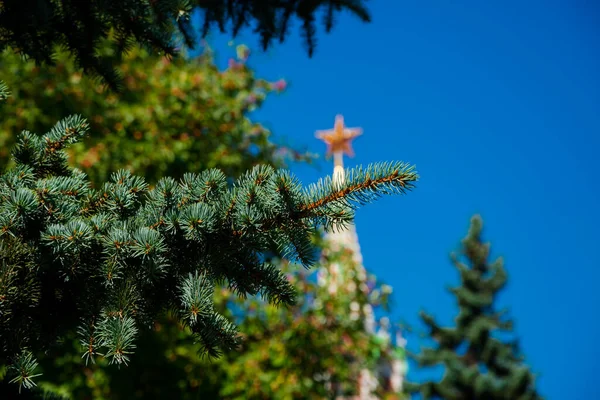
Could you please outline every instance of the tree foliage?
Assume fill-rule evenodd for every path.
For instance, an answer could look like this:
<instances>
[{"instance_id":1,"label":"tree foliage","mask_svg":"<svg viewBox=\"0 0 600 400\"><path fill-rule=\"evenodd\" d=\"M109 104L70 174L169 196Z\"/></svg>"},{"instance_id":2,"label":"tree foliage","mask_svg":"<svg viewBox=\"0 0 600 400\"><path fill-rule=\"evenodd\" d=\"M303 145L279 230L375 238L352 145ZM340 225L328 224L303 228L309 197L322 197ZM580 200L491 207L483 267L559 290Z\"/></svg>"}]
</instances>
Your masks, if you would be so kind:
<instances>
[{"instance_id":1,"label":"tree foliage","mask_svg":"<svg viewBox=\"0 0 600 400\"><path fill-rule=\"evenodd\" d=\"M0 51L9 48L39 63L52 63L56 48L64 49L74 56L77 67L91 74L101 77L114 88L118 87L120 76L113 66L113 60L120 57L135 45L140 45L152 51L169 56L176 56L178 47L184 45L192 49L197 40L191 21L192 12L198 10L202 15L200 34L204 37L215 26L222 32L230 31L235 37L243 27L252 27L259 36L262 47L266 49L276 40L283 41L288 34L291 23L295 18L299 20L308 51L311 56L315 48L316 20L319 10L323 11L323 23L327 32L332 30L336 13L347 11L367 22L371 19L364 4L366 0L294 0L280 1L258 0L216 0L212 1L192 0L91 0L87 1L47 0L5 0L0 3ZM108 57L98 54L97 47L108 38L114 56ZM117 33L113 37L111 31Z\"/></svg>"},{"instance_id":2,"label":"tree foliage","mask_svg":"<svg viewBox=\"0 0 600 400\"><path fill-rule=\"evenodd\" d=\"M211 169L198 174L187 173L180 181L165 177L150 189L144 179L124 170L118 171L99 189L92 188L85 174L68 166L65 149L85 135L89 126L82 117L72 116L61 121L47 134L39 136L26 131L22 132L13 151L15 166L0 177L0 338L2 363L11 365L14 382L29 388L36 364L34 354L53 346L59 338L76 329L85 348L84 357L91 361L100 354L115 364L127 364L134 350L138 331L151 325L158 315L170 311L191 329L207 354L214 356L237 347L240 342L236 327L213 307L212 294L216 285L225 282L235 294L242 296L259 294L273 304L294 304L295 290L283 273L269 262L272 256L295 260L306 266L314 264L314 247L310 239L317 226L333 229L351 222L356 204L365 204L382 194L403 193L411 189L418 178L412 167L402 163L383 163L347 172L351 178L343 185L333 185L330 179L324 179L304 189L289 172L265 166L255 167L230 185L222 171Z\"/></svg>"},{"instance_id":3,"label":"tree foliage","mask_svg":"<svg viewBox=\"0 0 600 400\"><path fill-rule=\"evenodd\" d=\"M75 341L67 340L41 361L43 376L39 378L41 388L66 395L70 398L121 399L173 397L184 400L213 398L228 399L253 399L334 398L353 398L358 395L360 381L365 379L365 371L370 372L372 394L381 399L400 399L402 395L393 381L403 377L405 372L405 358L402 344L393 339L394 332L385 330L389 322L386 317L376 318L374 314L387 315L391 287L377 281L375 276L367 274L350 249L340 247L327 239L323 241L316 236L316 246L323 249L321 260L310 272L284 260L275 260L299 294L297 304L287 307L277 307L256 296L241 299L225 287L215 291L215 308L237 324L242 336L240 349L224 352L221 358L208 360L200 356L201 345L191 343L192 331L170 314L156 322L152 331L140 332L136 353L127 368L116 368L103 359L92 365L82 366ZM73 379L77 375L85 378Z\"/></svg>"},{"instance_id":4,"label":"tree foliage","mask_svg":"<svg viewBox=\"0 0 600 400\"><path fill-rule=\"evenodd\" d=\"M260 108L270 94L283 92L286 81L271 82L258 78L248 64L249 50L246 46L237 46L237 58L230 58L228 67L224 70L218 69L211 49L207 46L200 56L190 59L179 58L170 62L140 49L133 49L116 68L124 77L125 92L118 94L102 90L92 79L82 74L64 52L58 55L54 66L38 67L32 62L24 62L9 52L2 53L0 64L13 93L0 108L0 171L8 165L11 147L15 144L17 133L27 129L36 132L46 132L59 120L75 114L86 116L90 127L89 133L82 141L68 148L70 165L81 169L87 174L95 187L99 187L118 169L127 169L133 173L143 175L149 184L155 184L163 175L179 179L186 172L199 172L207 168L219 168L229 177L236 177L259 162L283 168L289 160L311 160L311 156L274 142L270 131L252 118L251 113Z\"/></svg>"},{"instance_id":5,"label":"tree foliage","mask_svg":"<svg viewBox=\"0 0 600 400\"><path fill-rule=\"evenodd\" d=\"M326 236L325 241L319 245L323 248L322 260L313 275L289 273L290 279L304 294L298 303L290 309L268 307L259 299L252 301L245 309L249 310L242 324L244 335L242 354L228 353L224 360L223 374L225 378L220 393L222 397L232 399L259 398L288 399L309 397L346 399L360 398L399 399L401 382L393 382L404 375L404 350L401 343L395 341L386 316L376 319L375 312L386 315L391 287L382 284L372 275L368 275L360 260L360 255Z\"/></svg>"},{"instance_id":6,"label":"tree foliage","mask_svg":"<svg viewBox=\"0 0 600 400\"><path fill-rule=\"evenodd\" d=\"M459 314L455 319L456 325L452 327L440 327L431 315L422 312L422 319L427 326L431 337L436 343L436 348L425 348L417 358L421 366L427 367L442 365L446 371L440 382L430 381L409 385L409 390L414 393L420 393L424 399L471 400L483 399L496 400L538 400L542 398L535 388L535 377L524 363L524 358L520 352L517 340L505 340L513 328L513 323L506 315L506 310L496 310L494 306L495 298L507 283L507 275L501 257L493 262L488 261L490 246L482 241L482 222L479 216L472 217L469 233L463 241L461 255L467 260L468 265L457 255L452 255L452 261L460 273L461 286L449 289L456 298L459 306Z\"/></svg>"},{"instance_id":7,"label":"tree foliage","mask_svg":"<svg viewBox=\"0 0 600 400\"><path fill-rule=\"evenodd\" d=\"M386 308L389 286L380 286L372 275L361 288L358 278L367 276L347 250L333 249L330 243L317 240L317 248L324 248L323 257L316 270L308 273L285 260L274 260L299 291L296 306L277 307L254 296L243 299L226 288L216 288L214 298L216 311L237 324L243 334L242 348L225 352L221 358L208 360L201 356L201 344L193 344L193 332L170 313L158 316L151 330L140 330L136 339L136 350L127 368L118 368L102 357L87 365L81 362L82 346L75 331L67 333L59 343L38 356L40 377L35 379L41 389L73 398L120 399L145 398L227 398L256 395L256 381L250 373L255 363L261 363L260 389L272 398L286 399L293 395L302 397L355 391L360 372L356 365L368 365L375 373L387 364L403 362L402 348L393 346L389 340L366 332L362 324L357 321L369 307ZM46 131L55 120L76 113L90 116L90 135L69 149L70 164L85 170L96 187L101 187L103 180L124 166L155 184L162 174L181 177L184 172L200 172L206 168L218 167L231 179L258 163L282 167L284 159L280 154L291 154L294 160L309 161L311 157L275 143L269 131L250 119L249 112L262 105L264 96L284 89L285 81L269 82L255 78L247 62L249 51L246 46L237 46L238 59L230 59L228 70L218 71L210 47L198 59L165 61L143 50L134 49L117 69L130 73L125 82L127 90L118 95L99 90L93 81L82 75L64 53L54 66L36 67L33 62L23 63L14 55L5 52L1 60L15 93L0 110L1 140L15 141L6 132L20 131L30 126L35 131ZM345 287L333 296L317 277L326 274L333 263L342 265ZM179 131L207 126L207 134L193 136L193 142ZM244 120L232 119L227 130L222 129L226 117L210 119L210 115L244 115ZM376 393L382 398L398 395L383 381ZM152 132L151 138L160 140L135 139L135 132ZM127 120L122 134L106 128ZM315 354L321 357L303 357L300 364L290 354ZM146 110L158 107L163 111L148 118ZM101 147L97 158L90 157L89 148ZM185 92L184 98L174 98L172 92ZM165 157L168 148L177 162ZM23 78L19 83L16 78L18 71ZM328 322L333 318L339 319L334 325ZM358 313L347 311L358 306ZM60 96L63 101L55 102L55 96ZM297 339L279 341L281 337ZM231 81L237 85L232 92Z\"/></svg>"}]
</instances>

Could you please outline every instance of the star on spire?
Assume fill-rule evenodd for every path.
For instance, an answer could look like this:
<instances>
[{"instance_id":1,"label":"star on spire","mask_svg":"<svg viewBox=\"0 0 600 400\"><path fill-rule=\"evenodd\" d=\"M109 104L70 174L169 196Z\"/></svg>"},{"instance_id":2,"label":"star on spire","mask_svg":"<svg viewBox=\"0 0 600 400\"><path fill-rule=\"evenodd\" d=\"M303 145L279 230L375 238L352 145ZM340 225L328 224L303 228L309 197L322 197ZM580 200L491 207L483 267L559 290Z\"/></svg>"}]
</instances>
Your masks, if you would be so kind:
<instances>
[{"instance_id":1,"label":"star on spire","mask_svg":"<svg viewBox=\"0 0 600 400\"><path fill-rule=\"evenodd\" d=\"M348 128L344 126L344 119L342 115L337 115L335 121L334 129L316 131L315 136L325 142L327 146L327 155L338 153L344 153L352 158L354 154L351 143L354 139L362 134L362 128Z\"/></svg>"}]
</instances>

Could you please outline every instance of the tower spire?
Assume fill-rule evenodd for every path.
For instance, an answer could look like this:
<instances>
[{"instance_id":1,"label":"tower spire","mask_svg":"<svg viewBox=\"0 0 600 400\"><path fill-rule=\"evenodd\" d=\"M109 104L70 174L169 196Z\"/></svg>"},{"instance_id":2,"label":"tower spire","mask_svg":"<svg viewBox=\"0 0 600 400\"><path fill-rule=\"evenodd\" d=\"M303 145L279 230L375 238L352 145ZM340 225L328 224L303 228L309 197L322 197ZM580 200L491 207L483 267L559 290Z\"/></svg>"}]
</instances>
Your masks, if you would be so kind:
<instances>
[{"instance_id":1,"label":"tower spire","mask_svg":"<svg viewBox=\"0 0 600 400\"><path fill-rule=\"evenodd\" d=\"M327 155L329 156L333 155L334 163L334 173L333 178L335 183L343 183L345 178L344 174L343 155L345 154L352 158L354 154L351 143L354 139L362 134L362 128L349 128L344 125L344 119L342 115L336 115L334 128L329 130L317 130L315 136L321 140L324 141L327 146Z\"/></svg>"},{"instance_id":2,"label":"tower spire","mask_svg":"<svg viewBox=\"0 0 600 400\"><path fill-rule=\"evenodd\" d=\"M357 137L362 135L362 128L355 127L351 128L346 127L344 123L344 116L337 114L335 120L334 129L316 131L315 136L327 144L327 156L333 155L334 166L333 179L333 183L339 185L343 184L345 179L343 159L344 153L350 157L354 157L354 152L352 148L352 141ZM354 224L350 224L347 229L331 232L326 237L338 247L350 249L354 254L355 261L362 266L362 257L356 231Z\"/></svg>"},{"instance_id":3,"label":"tower spire","mask_svg":"<svg viewBox=\"0 0 600 400\"><path fill-rule=\"evenodd\" d=\"M316 131L315 136L327 144L327 156L333 155L334 166L333 183L339 185L344 184L345 178L343 159L344 154L353 157L354 153L351 145L353 140L362 134L362 128L349 128L344 125L344 119L342 115L337 115L335 119L335 124L333 129ZM359 269L364 270L362 263L362 255L355 226L352 222L346 229L330 232L326 236L331 244L333 249L346 249L352 251L352 257Z\"/></svg>"}]
</instances>

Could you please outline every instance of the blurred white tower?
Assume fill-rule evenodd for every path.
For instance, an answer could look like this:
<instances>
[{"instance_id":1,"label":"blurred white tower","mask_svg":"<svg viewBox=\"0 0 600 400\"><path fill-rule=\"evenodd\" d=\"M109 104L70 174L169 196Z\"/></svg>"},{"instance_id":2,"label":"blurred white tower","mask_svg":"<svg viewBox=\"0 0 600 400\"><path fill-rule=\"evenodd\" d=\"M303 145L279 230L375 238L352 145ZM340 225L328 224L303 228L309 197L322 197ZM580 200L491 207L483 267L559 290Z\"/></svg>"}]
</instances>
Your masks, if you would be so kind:
<instances>
[{"instance_id":1,"label":"blurred white tower","mask_svg":"<svg viewBox=\"0 0 600 400\"><path fill-rule=\"evenodd\" d=\"M329 294L334 295L343 288L351 284L355 291L367 291L367 274L363 264L362 255L355 226L352 222L346 229L332 232L327 234L326 238L332 251L346 249L351 251L354 264L352 271L345 270L349 267L334 263L324 266L319 275L319 284L327 287ZM334 185L342 185L345 181L345 172L343 162L344 153L352 158L354 154L351 144L354 139L362 134L362 128L349 128L345 126L343 116L337 114L334 129L317 131L315 136L326 143L328 156L333 156L334 163L333 180ZM358 378L358 395L354 399L361 400L374 400L378 398L373 394L379 384L379 380L369 368L362 369ZM352 302L348 311L351 319L363 318L365 331L375 336L375 319L373 309L370 304L364 304L361 308L357 302ZM389 385L396 391L400 391L404 372L400 365L386 365L384 374ZM387 326L382 326L378 333L380 335L389 335ZM359 286L354 285L353 276L358 278Z\"/></svg>"}]
</instances>

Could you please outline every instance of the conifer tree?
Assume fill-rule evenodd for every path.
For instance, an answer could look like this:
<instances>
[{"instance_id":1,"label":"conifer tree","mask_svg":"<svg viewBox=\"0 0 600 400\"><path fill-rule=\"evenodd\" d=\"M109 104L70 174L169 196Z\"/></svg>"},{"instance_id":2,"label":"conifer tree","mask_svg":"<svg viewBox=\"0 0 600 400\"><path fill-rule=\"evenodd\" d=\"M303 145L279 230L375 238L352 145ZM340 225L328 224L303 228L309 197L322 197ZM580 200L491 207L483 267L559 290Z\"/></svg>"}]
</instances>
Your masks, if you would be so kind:
<instances>
[{"instance_id":1,"label":"conifer tree","mask_svg":"<svg viewBox=\"0 0 600 400\"><path fill-rule=\"evenodd\" d=\"M366 0L293 0L281 1L259 0L101 0L75 1L57 0L5 0L0 3L0 52L9 47L23 55L36 61L52 64L55 51L59 48L65 49L74 56L78 66L89 73L100 76L115 89L121 79L113 67L114 59L118 59L135 45L141 45L153 51L172 56L177 55L177 47L182 45L192 48L197 41L191 22L192 12L199 11L202 15L200 34L204 37L214 26L222 32L229 31L235 36L245 27L252 27L259 36L262 47L267 50L274 40L282 41L287 37L292 20L298 19L301 23L301 30L310 56L315 49L316 21L319 12L323 11L323 24L327 32L331 32L336 14L346 10L366 23L371 19L364 4ZM112 57L99 55L96 50L103 42L108 40L113 51Z\"/></svg>"},{"instance_id":2,"label":"conifer tree","mask_svg":"<svg viewBox=\"0 0 600 400\"><path fill-rule=\"evenodd\" d=\"M488 261L490 250L490 245L482 241L482 220L478 215L472 218L469 233L463 241L460 255L452 254L452 262L460 273L461 286L450 288L451 293L456 297L459 308L454 327L441 327L430 314L422 312L420 316L428 328L429 334L436 343L435 348L426 348L417 357L420 366L427 367L442 365L445 371L441 381L427 381L419 384L411 383L407 387L411 393L420 393L424 400L431 399L462 400L538 400L542 398L535 388L535 377L525 363L516 339L506 340L513 328L513 322L506 315L506 310L496 310L494 303L497 295L507 283L507 274L501 257L492 262Z\"/></svg>"},{"instance_id":3,"label":"conifer tree","mask_svg":"<svg viewBox=\"0 0 600 400\"><path fill-rule=\"evenodd\" d=\"M296 260L307 267L315 262L311 235L318 225L330 230L345 226L351 221L357 204L365 204L384 194L403 193L413 188L418 177L411 166L401 162L383 163L347 171L348 180L340 185L325 179L304 189L289 172L265 166L254 167L230 186L221 170L207 170L199 174L185 174L180 181L164 177L151 189L142 178L123 170L116 173L99 189L93 189L84 173L67 165L66 147L80 140L87 133L88 123L78 115L61 120L48 134L39 136L27 131L21 133L13 150L15 166L0 177L0 364L9 364L11 381L26 389L35 386L36 353L45 351L68 333L77 330L87 362L101 355L117 364L127 364L134 351L138 330L148 328L159 314L171 312L191 328L206 354L214 357L239 345L236 326L215 310L212 297L216 285L224 283L239 296L259 294L273 304L294 304L295 290L283 273L269 262L274 257Z\"/></svg>"}]
</instances>

